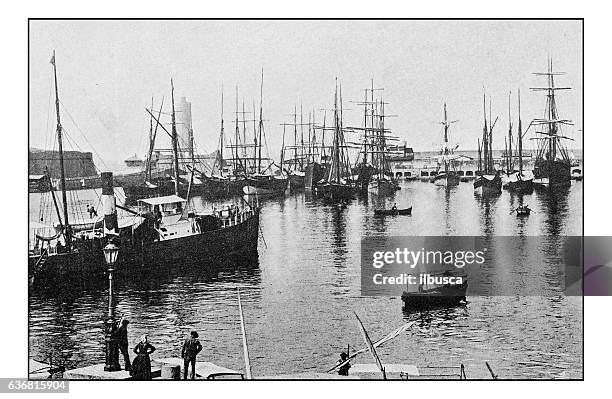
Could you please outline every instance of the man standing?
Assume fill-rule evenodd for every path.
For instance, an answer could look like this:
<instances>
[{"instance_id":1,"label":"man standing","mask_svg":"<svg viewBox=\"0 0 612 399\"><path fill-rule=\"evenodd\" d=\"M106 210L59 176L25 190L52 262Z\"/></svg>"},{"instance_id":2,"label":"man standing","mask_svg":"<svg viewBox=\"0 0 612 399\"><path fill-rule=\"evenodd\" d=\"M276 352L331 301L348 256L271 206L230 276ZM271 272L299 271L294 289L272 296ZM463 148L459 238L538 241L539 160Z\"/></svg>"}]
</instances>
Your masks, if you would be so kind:
<instances>
[{"instance_id":1,"label":"man standing","mask_svg":"<svg viewBox=\"0 0 612 399\"><path fill-rule=\"evenodd\" d=\"M129 323L128 319L123 319L117 329L113 334L112 338L116 340L119 349L124 359L125 365L125 371L131 371L131 366L128 349L127 327Z\"/></svg>"},{"instance_id":2,"label":"man standing","mask_svg":"<svg viewBox=\"0 0 612 399\"><path fill-rule=\"evenodd\" d=\"M191 373L190 375L191 379L195 379L195 369L196 357L198 353L202 350L202 346L198 339L198 333L195 331L191 331L190 338L186 339L183 345L181 355L184 361L183 377L186 381L187 377L187 373L189 364L191 363Z\"/></svg>"}]
</instances>

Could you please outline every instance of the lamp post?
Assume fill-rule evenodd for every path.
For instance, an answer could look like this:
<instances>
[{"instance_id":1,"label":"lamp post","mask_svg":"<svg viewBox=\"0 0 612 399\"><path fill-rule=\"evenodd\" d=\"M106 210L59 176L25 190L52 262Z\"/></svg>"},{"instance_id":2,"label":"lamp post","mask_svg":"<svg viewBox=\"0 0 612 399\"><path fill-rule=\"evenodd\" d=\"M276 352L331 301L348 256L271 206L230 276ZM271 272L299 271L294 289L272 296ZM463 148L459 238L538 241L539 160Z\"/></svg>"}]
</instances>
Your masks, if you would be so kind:
<instances>
[{"instance_id":1,"label":"lamp post","mask_svg":"<svg viewBox=\"0 0 612 399\"><path fill-rule=\"evenodd\" d=\"M112 243L108 243L103 249L105 261L108 267L109 291L108 314L108 318L106 322L105 335L105 362L104 371L116 371L121 370L119 362L119 350L117 342L111 337L117 327L115 322L113 294L113 278L114 266L118 256L119 248Z\"/></svg>"}]
</instances>

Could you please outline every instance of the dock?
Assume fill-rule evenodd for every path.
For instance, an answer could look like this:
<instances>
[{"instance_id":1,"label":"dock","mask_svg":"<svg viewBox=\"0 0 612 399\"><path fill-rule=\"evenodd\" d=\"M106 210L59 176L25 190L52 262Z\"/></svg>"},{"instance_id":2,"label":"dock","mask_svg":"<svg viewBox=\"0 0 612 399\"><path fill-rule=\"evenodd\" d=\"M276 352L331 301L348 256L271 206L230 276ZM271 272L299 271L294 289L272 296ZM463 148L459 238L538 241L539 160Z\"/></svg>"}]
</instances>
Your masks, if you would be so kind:
<instances>
[{"instance_id":1,"label":"dock","mask_svg":"<svg viewBox=\"0 0 612 399\"><path fill-rule=\"evenodd\" d=\"M92 365L64 371L63 379L74 380L131 380L132 378L129 372L124 370L114 371L104 371L104 363L100 363ZM196 379L244 379L242 372L217 365L211 362L201 361L196 361ZM163 358L161 359L151 359L151 368L153 379L168 379L162 377L162 369L166 366L176 366L180 367L180 376L182 379L183 365L183 358Z\"/></svg>"}]
</instances>

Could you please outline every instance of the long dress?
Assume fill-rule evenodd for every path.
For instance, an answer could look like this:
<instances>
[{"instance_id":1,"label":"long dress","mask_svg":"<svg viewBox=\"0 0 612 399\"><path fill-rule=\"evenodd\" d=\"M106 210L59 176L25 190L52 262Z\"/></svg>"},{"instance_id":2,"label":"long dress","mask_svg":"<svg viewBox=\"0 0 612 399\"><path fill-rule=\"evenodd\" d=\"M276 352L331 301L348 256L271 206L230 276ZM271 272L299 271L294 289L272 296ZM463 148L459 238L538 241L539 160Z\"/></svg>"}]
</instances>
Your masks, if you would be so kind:
<instances>
[{"instance_id":1,"label":"long dress","mask_svg":"<svg viewBox=\"0 0 612 399\"><path fill-rule=\"evenodd\" d=\"M153 353L156 349L154 346L147 342L147 343L140 342L132 349L137 355L132 364L132 375L134 380L152 380L150 357L149 359L149 354Z\"/></svg>"}]
</instances>

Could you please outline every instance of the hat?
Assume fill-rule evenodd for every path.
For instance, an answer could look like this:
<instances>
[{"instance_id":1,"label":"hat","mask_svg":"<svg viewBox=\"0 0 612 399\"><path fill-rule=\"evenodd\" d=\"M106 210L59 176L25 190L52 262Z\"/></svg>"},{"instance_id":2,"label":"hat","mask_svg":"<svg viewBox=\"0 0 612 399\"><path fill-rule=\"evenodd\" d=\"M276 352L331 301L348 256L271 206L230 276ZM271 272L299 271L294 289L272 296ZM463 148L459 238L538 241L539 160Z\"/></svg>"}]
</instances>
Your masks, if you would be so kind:
<instances>
[{"instance_id":1,"label":"hat","mask_svg":"<svg viewBox=\"0 0 612 399\"><path fill-rule=\"evenodd\" d=\"M199 336L197 332L198 331L192 330L190 334L191 334L191 337L196 338L200 337Z\"/></svg>"},{"instance_id":2,"label":"hat","mask_svg":"<svg viewBox=\"0 0 612 399\"><path fill-rule=\"evenodd\" d=\"M123 319L122 322L123 325L125 325L129 324L129 320L125 319Z\"/></svg>"}]
</instances>

